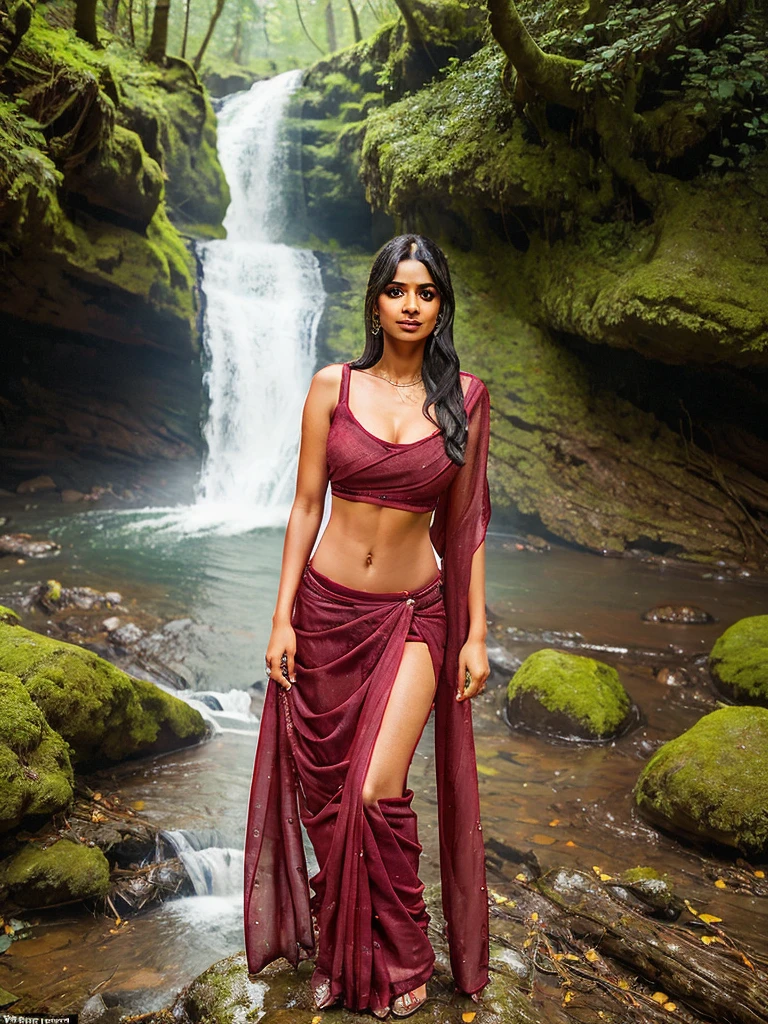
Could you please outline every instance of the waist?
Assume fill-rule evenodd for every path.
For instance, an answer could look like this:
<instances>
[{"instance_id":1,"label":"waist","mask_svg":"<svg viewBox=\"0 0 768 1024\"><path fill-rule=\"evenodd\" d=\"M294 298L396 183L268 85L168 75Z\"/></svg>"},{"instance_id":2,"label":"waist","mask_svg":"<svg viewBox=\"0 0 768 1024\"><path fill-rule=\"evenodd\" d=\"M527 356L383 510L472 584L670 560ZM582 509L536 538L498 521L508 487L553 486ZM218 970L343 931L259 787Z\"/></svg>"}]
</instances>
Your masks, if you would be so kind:
<instances>
[{"instance_id":1,"label":"waist","mask_svg":"<svg viewBox=\"0 0 768 1024\"><path fill-rule=\"evenodd\" d=\"M350 502L363 503L378 506L391 508L407 512L420 514L431 513L436 507L437 499L432 497L424 498L420 500L407 497L401 494L381 493L375 490L344 487L343 485L331 482L331 492L334 497L338 497Z\"/></svg>"},{"instance_id":2,"label":"waist","mask_svg":"<svg viewBox=\"0 0 768 1024\"><path fill-rule=\"evenodd\" d=\"M354 588L335 580L316 569L310 559L303 571L303 583L341 599L345 599L358 604L368 604L372 605L405 602L411 602L418 608L426 607L436 601L442 600L442 570L438 569L436 575L426 583L416 588L393 591L373 591Z\"/></svg>"}]
</instances>

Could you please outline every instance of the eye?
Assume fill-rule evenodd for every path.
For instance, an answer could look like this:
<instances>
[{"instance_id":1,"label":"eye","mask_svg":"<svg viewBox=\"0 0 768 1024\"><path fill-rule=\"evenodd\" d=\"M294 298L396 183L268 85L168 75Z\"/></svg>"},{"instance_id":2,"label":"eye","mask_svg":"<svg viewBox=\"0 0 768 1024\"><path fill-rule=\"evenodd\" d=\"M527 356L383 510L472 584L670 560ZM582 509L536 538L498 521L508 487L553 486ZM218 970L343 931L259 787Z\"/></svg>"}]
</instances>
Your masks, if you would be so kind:
<instances>
[{"instance_id":1,"label":"eye","mask_svg":"<svg viewBox=\"0 0 768 1024\"><path fill-rule=\"evenodd\" d=\"M393 286L386 290L385 294L390 297L396 297L394 293L402 291L397 286Z\"/></svg>"}]
</instances>

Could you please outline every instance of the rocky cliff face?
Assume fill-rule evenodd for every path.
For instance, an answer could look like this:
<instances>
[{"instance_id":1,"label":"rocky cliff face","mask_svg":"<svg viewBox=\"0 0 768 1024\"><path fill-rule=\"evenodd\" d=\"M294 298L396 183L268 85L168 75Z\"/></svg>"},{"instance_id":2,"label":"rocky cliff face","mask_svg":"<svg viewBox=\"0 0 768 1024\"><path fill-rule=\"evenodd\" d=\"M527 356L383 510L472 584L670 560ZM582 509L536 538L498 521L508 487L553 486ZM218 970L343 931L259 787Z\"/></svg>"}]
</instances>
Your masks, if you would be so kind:
<instances>
[{"instance_id":1,"label":"rocky cliff face","mask_svg":"<svg viewBox=\"0 0 768 1024\"><path fill-rule=\"evenodd\" d=\"M189 63L170 57L163 67L142 62L139 55L112 38L103 50L95 50L59 23L61 9L30 13L28 28L5 4L0 19L0 149L0 240L5 272L0 278L0 302L7 341L0 392L3 414L4 486L31 469L60 470L68 460L109 454L127 462L151 458L177 458L199 446L199 300L191 238L219 236L230 194L217 158L215 117L206 91Z\"/></svg>"}]
</instances>

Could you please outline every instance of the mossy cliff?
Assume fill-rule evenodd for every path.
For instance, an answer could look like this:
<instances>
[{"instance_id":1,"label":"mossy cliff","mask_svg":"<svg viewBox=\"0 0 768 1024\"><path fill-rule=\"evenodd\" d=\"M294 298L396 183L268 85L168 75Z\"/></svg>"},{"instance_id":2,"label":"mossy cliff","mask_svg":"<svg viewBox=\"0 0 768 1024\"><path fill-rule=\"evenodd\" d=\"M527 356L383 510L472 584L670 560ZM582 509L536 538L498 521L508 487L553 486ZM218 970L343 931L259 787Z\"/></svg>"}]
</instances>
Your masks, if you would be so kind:
<instances>
[{"instance_id":1,"label":"mossy cliff","mask_svg":"<svg viewBox=\"0 0 768 1024\"><path fill-rule=\"evenodd\" d=\"M204 89L189 63L171 57L163 67L148 64L114 38L100 51L77 39L72 29L51 26L38 10L19 41L15 39L10 18L4 17L0 31L5 51L18 44L0 70L0 207L3 227L0 242L9 270L0 282L0 307L5 315L40 324L57 326L125 344L148 345L189 356L196 351L196 295L194 259L182 235L219 235L229 193L216 154L215 116Z\"/></svg>"},{"instance_id":2,"label":"mossy cliff","mask_svg":"<svg viewBox=\"0 0 768 1024\"><path fill-rule=\"evenodd\" d=\"M371 252L394 232L418 229L436 238L449 255L459 299L455 338L464 365L485 377L492 395L491 475L495 507L592 549L617 553L633 548L752 567L768 565L768 388L768 259L766 255L768 87L757 67L764 55L765 13L714 0L702 12L657 0L639 10L622 1L594 6L520 3L520 14L554 65L536 82L537 57L522 75L485 25L476 27L471 52L433 67L430 81L394 92L382 88L392 75L385 31L310 68L303 96L306 220L296 230L320 250L330 294L321 329L321 357L358 353L362 342L361 301ZM341 228L333 211L352 210Z\"/></svg>"}]
</instances>

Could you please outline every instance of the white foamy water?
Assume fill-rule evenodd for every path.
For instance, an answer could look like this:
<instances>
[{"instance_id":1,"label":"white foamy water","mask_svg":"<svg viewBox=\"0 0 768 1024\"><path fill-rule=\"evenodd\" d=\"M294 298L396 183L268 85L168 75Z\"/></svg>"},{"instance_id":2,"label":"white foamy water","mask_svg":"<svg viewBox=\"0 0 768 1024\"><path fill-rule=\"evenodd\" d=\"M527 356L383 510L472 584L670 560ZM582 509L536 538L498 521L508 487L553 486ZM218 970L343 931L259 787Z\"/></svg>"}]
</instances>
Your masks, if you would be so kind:
<instances>
[{"instance_id":1,"label":"white foamy water","mask_svg":"<svg viewBox=\"0 0 768 1024\"><path fill-rule=\"evenodd\" d=\"M290 145L281 126L291 93L300 85L302 69L292 69L225 99L218 113L218 152L232 195L224 222L228 237L198 244L205 304L203 339L205 362L203 380L208 396L208 410L203 432L207 450L197 485L195 503L187 507L154 508L149 516L133 513L124 529L142 531L150 527L155 535L240 534L259 527L282 526L286 522L294 492L301 409L314 367L316 334L325 299L318 262L313 252L281 243L288 214L283 186L288 165Z\"/></svg>"}]
</instances>

